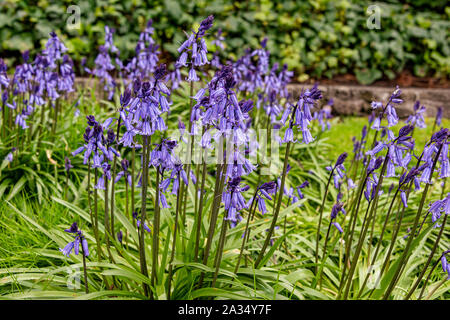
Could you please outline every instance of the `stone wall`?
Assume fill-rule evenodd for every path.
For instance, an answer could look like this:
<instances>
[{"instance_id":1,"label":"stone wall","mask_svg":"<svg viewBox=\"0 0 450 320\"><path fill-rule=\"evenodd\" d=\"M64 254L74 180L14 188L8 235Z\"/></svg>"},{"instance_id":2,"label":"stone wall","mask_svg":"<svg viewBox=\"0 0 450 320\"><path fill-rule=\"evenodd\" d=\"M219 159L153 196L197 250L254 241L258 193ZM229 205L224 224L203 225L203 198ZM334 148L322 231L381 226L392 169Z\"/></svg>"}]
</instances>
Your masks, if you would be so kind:
<instances>
[{"instance_id":1,"label":"stone wall","mask_svg":"<svg viewBox=\"0 0 450 320\"><path fill-rule=\"evenodd\" d=\"M323 93L325 104L331 97L334 100L333 113L339 115L365 115L369 114L371 110L370 103L373 101L380 101L385 103L395 88L369 86L347 85L318 85ZM425 105L426 109L426 116L430 117L434 117L439 106L443 106L443 116L450 119L450 89L403 88L401 88L404 102L396 107L397 112L399 117L404 118L411 114L416 100L420 101L421 105ZM312 85L290 84L287 88L294 98L297 98L302 89L312 87ZM76 78L77 85L84 87L93 87L95 84L95 80L86 78ZM99 92L101 86L97 84L97 91Z\"/></svg>"},{"instance_id":2,"label":"stone wall","mask_svg":"<svg viewBox=\"0 0 450 320\"><path fill-rule=\"evenodd\" d=\"M380 101L384 103L388 100L390 95L395 89L386 87L331 85L319 86L323 93L325 103L331 98L334 100L333 113L341 115L362 115L369 114L371 109L370 105L371 101ZM431 117L435 116L439 106L443 106L443 116L450 119L450 89L403 88L401 88L402 92L401 98L405 101L396 108L398 115L403 118L412 113L414 103L418 100L426 107L426 116ZM291 84L287 86L289 91L296 98L301 89L311 87L312 85Z\"/></svg>"}]
</instances>

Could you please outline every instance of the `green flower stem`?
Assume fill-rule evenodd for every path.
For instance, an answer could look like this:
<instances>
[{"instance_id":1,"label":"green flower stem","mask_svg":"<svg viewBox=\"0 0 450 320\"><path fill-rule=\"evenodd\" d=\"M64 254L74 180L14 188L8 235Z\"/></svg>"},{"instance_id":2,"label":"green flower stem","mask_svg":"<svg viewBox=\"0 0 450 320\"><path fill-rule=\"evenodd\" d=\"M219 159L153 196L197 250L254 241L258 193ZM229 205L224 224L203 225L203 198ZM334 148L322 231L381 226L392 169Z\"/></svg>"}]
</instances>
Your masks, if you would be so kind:
<instances>
[{"instance_id":1,"label":"green flower stem","mask_svg":"<svg viewBox=\"0 0 450 320\"><path fill-rule=\"evenodd\" d=\"M80 246L82 247L82 251L83 269L84 277L85 293L87 294L89 293L88 286L87 270L86 263L86 258L85 253L83 247L84 246Z\"/></svg>"},{"instance_id":2,"label":"green flower stem","mask_svg":"<svg viewBox=\"0 0 450 320\"><path fill-rule=\"evenodd\" d=\"M255 200L257 193L258 189L256 189L254 194L252 200L248 214L245 229L243 235L243 237L239 255L234 271L234 273L237 273L243 253L246 241L247 235L248 230L249 232L249 225L253 210L256 210L256 204ZM252 208L255 207L254 209Z\"/></svg>"},{"instance_id":3,"label":"green flower stem","mask_svg":"<svg viewBox=\"0 0 450 320\"><path fill-rule=\"evenodd\" d=\"M146 277L148 277L148 273L145 254L145 237L144 239L145 231L143 225L146 220L146 205L147 201L148 171L148 167L149 157L148 157L151 141L151 136L143 136L143 156L142 179L142 186L141 193L142 191L141 220L141 225L139 229L139 243L140 261L140 265L141 273ZM143 283L144 292L145 296L149 297L149 287L147 283Z\"/></svg>"},{"instance_id":4,"label":"green flower stem","mask_svg":"<svg viewBox=\"0 0 450 320\"><path fill-rule=\"evenodd\" d=\"M326 259L327 255L327 249L328 239L330 232L332 223L330 220L330 223L329 223L326 235L323 250L323 259ZM320 291L322 287L322 272L323 268L321 267L319 272L318 275L318 280ZM322 262L325 263L325 261Z\"/></svg>"},{"instance_id":5,"label":"green flower stem","mask_svg":"<svg viewBox=\"0 0 450 320\"><path fill-rule=\"evenodd\" d=\"M412 287L409 291L405 298L406 301L410 298L414 291L417 287L422 279L427 269L430 264L433 257L437 249L445 227L448 215L446 214L445 213L444 218L444 219L437 238L432 249L432 250L424 267L416 281ZM424 290L425 286L426 285L421 289Z\"/></svg>"},{"instance_id":6,"label":"green flower stem","mask_svg":"<svg viewBox=\"0 0 450 320\"><path fill-rule=\"evenodd\" d=\"M111 190L111 221L111 234L114 239L115 236L115 217L114 213L115 199L115 180L116 174L117 156L114 154L112 178L111 181L112 181ZM119 115L115 140L118 142L120 137L120 134L121 118ZM120 145L119 144L116 151L120 152ZM125 183L126 181L126 176L125 178Z\"/></svg>"},{"instance_id":7,"label":"green flower stem","mask_svg":"<svg viewBox=\"0 0 450 320\"><path fill-rule=\"evenodd\" d=\"M160 207L159 203L160 195L160 176L161 174L158 167L156 167L156 185L155 190L156 194L155 199L155 210L153 220L153 234L152 241L153 239L152 252L152 271L151 282L153 287L158 281L157 277L158 267L158 263L159 241L160 217Z\"/></svg>"},{"instance_id":8,"label":"green flower stem","mask_svg":"<svg viewBox=\"0 0 450 320\"><path fill-rule=\"evenodd\" d=\"M204 197L204 192L206 176L207 170L206 161L207 160L202 157L202 178L200 192L200 197L196 225L196 237L195 246L194 261L197 262L198 258L199 249L200 237L202 222L203 203ZM198 192L197 188L199 184L197 180L196 191L197 192ZM206 157L206 151L202 154ZM197 193L196 195L196 199L198 197Z\"/></svg>"},{"instance_id":9,"label":"green flower stem","mask_svg":"<svg viewBox=\"0 0 450 320\"><path fill-rule=\"evenodd\" d=\"M344 261L342 273L340 281L338 297L340 296L346 277L347 265L350 260L350 252L356 225L357 217L359 210L363 193L364 187L367 182L368 176L365 170L363 176L360 180L358 192L358 198L357 202L356 207L354 206L352 211L351 211L349 224L345 232L344 242L346 246L345 251L345 261ZM361 179L363 182L361 183Z\"/></svg>"},{"instance_id":10,"label":"green flower stem","mask_svg":"<svg viewBox=\"0 0 450 320\"><path fill-rule=\"evenodd\" d=\"M111 221L111 226L110 224L111 232L112 236L114 237L115 232L114 231L114 215L115 195L115 183L116 171L117 157L115 154L114 157L112 169L112 175L111 182L112 180L111 189L111 203L110 207Z\"/></svg>"},{"instance_id":11,"label":"green flower stem","mask_svg":"<svg viewBox=\"0 0 450 320\"><path fill-rule=\"evenodd\" d=\"M180 198L181 190L181 186L182 184L180 179L180 175L178 172L178 178L180 182L180 186L177 191L176 213L175 218L172 246L172 250L169 262L168 280L167 299L170 300L171 292L171 288L173 272L173 261L175 256L177 228L178 226L179 213L181 197Z\"/></svg>"},{"instance_id":12,"label":"green flower stem","mask_svg":"<svg viewBox=\"0 0 450 320\"><path fill-rule=\"evenodd\" d=\"M375 192L375 197L372 201L372 205L370 211L367 221L364 221L362 227L361 225L362 230L359 239L355 254L352 261L347 279L346 287L344 293L344 299L347 299L352 281L357 262L359 258L364 241L366 235L369 228L369 223L373 217L377 202L379 197L379 192L382 186L384 175L386 170L387 164L389 158L388 154L386 154L381 171L378 183Z\"/></svg>"},{"instance_id":13,"label":"green flower stem","mask_svg":"<svg viewBox=\"0 0 450 320\"><path fill-rule=\"evenodd\" d=\"M135 167L135 149L133 146L132 151L131 172L132 177L131 182L131 212L133 213L135 209ZM133 220L133 225L135 225L134 218Z\"/></svg>"},{"instance_id":14,"label":"green flower stem","mask_svg":"<svg viewBox=\"0 0 450 320\"><path fill-rule=\"evenodd\" d=\"M273 216L271 225L267 234L265 241L261 250L255 262L255 267L257 268L261 267L259 265L263 258L266 250L270 242L278 217L280 211L286 177L288 163L291 144L290 140L287 144L284 161L283 170L280 187L278 191L279 194L277 200L277 204L276 209Z\"/></svg>"},{"instance_id":15,"label":"green flower stem","mask_svg":"<svg viewBox=\"0 0 450 320\"><path fill-rule=\"evenodd\" d=\"M368 298L370 298L374 292L377 285L381 278L389 263L392 252L396 243L396 241L403 219L406 207L402 206L401 200L399 198L398 202L398 206L397 213L395 219L395 223L396 227L394 228L394 232L391 237L389 249L384 261L376 284L369 294ZM413 181L411 181L408 186L406 194L407 201L409 197L413 183ZM423 154L418 158L415 168L417 169L419 167ZM399 216L400 208L401 208L400 218Z\"/></svg>"},{"instance_id":16,"label":"green flower stem","mask_svg":"<svg viewBox=\"0 0 450 320\"><path fill-rule=\"evenodd\" d=\"M108 189L109 182L106 176L105 177L105 188L104 197L105 197L104 201L105 209L104 218L105 236L107 252L108 252L109 256L111 262L114 262L112 256L110 249L109 222L108 197Z\"/></svg>"},{"instance_id":17,"label":"green flower stem","mask_svg":"<svg viewBox=\"0 0 450 320\"><path fill-rule=\"evenodd\" d=\"M318 270L319 250L320 232L323 216L323 212L325 203L328 193L329 186L334 172L334 166L331 171L325 188L325 192L322 201L319 212L319 221L317 229L316 239L315 256L315 273L317 274Z\"/></svg>"},{"instance_id":18,"label":"green flower stem","mask_svg":"<svg viewBox=\"0 0 450 320\"><path fill-rule=\"evenodd\" d=\"M373 266L375 263L380 248L382 243L384 234L389 220L390 214L391 214L394 203L399 191L401 186L399 186L396 191L393 197L391 202L387 213L385 219L381 232L380 237L378 241L372 261L370 265ZM357 299L359 299L365 287L369 277L370 273L367 273L364 280L359 292ZM370 255L367 256L370 258Z\"/></svg>"},{"instance_id":19,"label":"green flower stem","mask_svg":"<svg viewBox=\"0 0 450 320\"><path fill-rule=\"evenodd\" d=\"M227 213L226 215L224 211L224 216L222 222L222 226L220 235L219 240L219 244L217 248L216 255L214 263L215 271L212 282L211 287L214 288L216 283L217 278L223 254L224 247L226 239L226 235L228 224L227 219L226 221Z\"/></svg>"},{"instance_id":20,"label":"green flower stem","mask_svg":"<svg viewBox=\"0 0 450 320\"><path fill-rule=\"evenodd\" d=\"M415 235L423 208L430 184L427 183L424 189L419 207L413 225L406 247L400 259L401 259L390 284L383 297L383 299L387 299L393 291L402 272L401 271L408 261L409 259L409 250ZM431 182L436 165L437 161L442 149L443 144L442 143L435 158L431 169L430 182Z\"/></svg>"},{"instance_id":21,"label":"green flower stem","mask_svg":"<svg viewBox=\"0 0 450 320\"><path fill-rule=\"evenodd\" d=\"M372 246L372 242L374 237L375 228L376 216L375 214L373 221L372 219L372 223L371 230L368 243L367 256L370 257L371 250ZM382 212L386 212L386 208L389 202L388 199L390 194L388 192L388 197L386 200L384 205L382 209ZM388 218L389 217L387 215L385 222L387 225ZM381 243L381 240L380 239L377 245L378 247ZM384 230L381 235L381 239L382 239L384 232ZM389 208L388 213L388 215L389 215L391 208ZM402 174L403 174L405 170L404 168ZM396 195L396 193L394 196L395 199ZM377 213L377 209L375 212Z\"/></svg>"},{"instance_id":22,"label":"green flower stem","mask_svg":"<svg viewBox=\"0 0 450 320\"><path fill-rule=\"evenodd\" d=\"M102 258L103 253L101 248L99 239L98 218L98 192L96 188L94 188L94 222L95 220L94 227L94 233L96 236L96 240L98 255L98 259L99 263ZM94 170L94 185L97 185L98 179L98 170L96 167Z\"/></svg>"},{"instance_id":23,"label":"green flower stem","mask_svg":"<svg viewBox=\"0 0 450 320\"><path fill-rule=\"evenodd\" d=\"M342 289L344 289L344 285L348 280L351 275L349 271L349 274L345 274L345 269L344 269L342 274L340 287L338 293L338 299L341 297ZM371 202L369 202L364 215L363 222L361 229L360 237L358 239L357 246L358 248L359 242L360 244L363 229L369 213ZM348 257L345 261L345 265L350 264L349 269L350 272L351 271L350 257L350 252L348 253ZM353 234L350 242L349 245L351 245L353 236ZM354 230L355 229L351 230L354 231Z\"/></svg>"},{"instance_id":24,"label":"green flower stem","mask_svg":"<svg viewBox=\"0 0 450 320\"><path fill-rule=\"evenodd\" d=\"M188 146L189 150L187 153L186 164L187 162L187 168L186 172L188 179L188 184L185 189L185 193L183 197L183 203L184 203L182 216L183 214L183 220L185 220L186 212L187 197L188 191L188 187L191 181L191 166L193 150L194 142L194 136L190 134L189 144ZM194 82L190 82L190 94L189 98L190 104L189 108L190 112L189 115L189 119L188 132L191 133L192 125L191 116L192 118L193 104L193 99L192 99L194 87Z\"/></svg>"},{"instance_id":25,"label":"green flower stem","mask_svg":"<svg viewBox=\"0 0 450 320\"><path fill-rule=\"evenodd\" d=\"M437 259L429 273L423 286L420 293L418 300L421 300L422 298L431 276L436 268L439 264L440 263L440 259ZM437 288L436 288L429 294L427 299L434 293ZM444 282L448 281L447 279L443 279ZM439 284L438 288L440 286Z\"/></svg>"},{"instance_id":26,"label":"green flower stem","mask_svg":"<svg viewBox=\"0 0 450 320\"><path fill-rule=\"evenodd\" d=\"M397 212L396 217L396 223L393 234L390 241L390 245L386 256L381 269L376 283L375 283L374 287L370 292L368 298L370 298L375 291L377 286L379 283L384 272L388 267L391 255L395 246L396 242L402 223L406 209L401 203L401 200L399 200ZM399 207L401 206L402 208ZM400 212L400 217L399 215Z\"/></svg>"},{"instance_id":27,"label":"green flower stem","mask_svg":"<svg viewBox=\"0 0 450 320\"><path fill-rule=\"evenodd\" d=\"M203 258L203 264L206 266L208 262L209 255L212 243L217 222L218 216L222 195L223 190L225 182L226 168L226 163L222 164L218 164L216 172L218 173L221 172L221 175L217 174L216 178L216 182L219 180L216 184L217 188L214 193L213 203L211 211L211 218L206 245L205 248ZM200 288L203 283L205 273L202 272L199 280L198 287Z\"/></svg>"}]
</instances>

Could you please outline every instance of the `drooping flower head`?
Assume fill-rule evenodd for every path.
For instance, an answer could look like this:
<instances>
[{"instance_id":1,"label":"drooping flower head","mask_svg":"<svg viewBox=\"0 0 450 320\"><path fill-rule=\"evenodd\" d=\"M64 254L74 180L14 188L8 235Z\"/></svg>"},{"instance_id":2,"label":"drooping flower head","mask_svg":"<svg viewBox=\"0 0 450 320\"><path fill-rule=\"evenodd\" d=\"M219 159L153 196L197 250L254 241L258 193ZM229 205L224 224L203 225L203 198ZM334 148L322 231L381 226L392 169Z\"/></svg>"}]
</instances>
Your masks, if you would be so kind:
<instances>
[{"instance_id":1,"label":"drooping flower head","mask_svg":"<svg viewBox=\"0 0 450 320\"><path fill-rule=\"evenodd\" d=\"M136 211L135 210L132 214L133 219L136 220L137 226L139 228L141 224L141 222L138 218L138 215ZM151 230L144 221L143 226L144 230L148 231L146 232L151 232Z\"/></svg>"},{"instance_id":2,"label":"drooping flower head","mask_svg":"<svg viewBox=\"0 0 450 320\"><path fill-rule=\"evenodd\" d=\"M421 105L420 106L420 101L416 101L413 108L414 112L412 115L410 115L406 121L406 123L421 128L425 128L426 126L424 118L424 113L426 110L425 106Z\"/></svg>"},{"instance_id":3,"label":"drooping flower head","mask_svg":"<svg viewBox=\"0 0 450 320\"><path fill-rule=\"evenodd\" d=\"M286 129L285 136L283 142L294 141L293 127L295 126L302 134L303 142L308 144L314 140L310 132L310 123L312 119L311 110L316 102L320 99L322 99L322 92L318 88L316 83L310 90L308 89L301 92L300 97L297 103L294 107L289 125L290 126Z\"/></svg>"},{"instance_id":4,"label":"drooping flower head","mask_svg":"<svg viewBox=\"0 0 450 320\"><path fill-rule=\"evenodd\" d=\"M388 101L385 106L380 102L373 101L371 105L372 109L376 110L380 109L379 114L374 119L371 128L377 131L381 129L381 121L385 115L388 122L388 127L392 127L397 123L399 119L395 109L395 105L403 103L403 101L400 97L401 91L398 86L391 95Z\"/></svg>"},{"instance_id":5,"label":"drooping flower head","mask_svg":"<svg viewBox=\"0 0 450 320\"><path fill-rule=\"evenodd\" d=\"M330 218L331 222L330 223L336 227L340 233L343 233L343 230L339 223L336 221L335 221L337 217L339 212L341 212L345 215L346 213L343 207L343 203L342 203L338 201L338 202L333 206Z\"/></svg>"},{"instance_id":6,"label":"drooping flower head","mask_svg":"<svg viewBox=\"0 0 450 320\"><path fill-rule=\"evenodd\" d=\"M152 81L151 77L152 73L154 73L159 61L159 57L160 51L158 51L159 47L153 38L154 30L152 26L153 22L152 19L149 19L144 30L140 35L135 51L136 55L127 65L125 69L128 73L129 80L134 81L139 78L142 81Z\"/></svg>"},{"instance_id":7,"label":"drooping flower head","mask_svg":"<svg viewBox=\"0 0 450 320\"><path fill-rule=\"evenodd\" d=\"M142 82L138 79L134 81L133 86L134 97L131 98L131 91L125 91L122 100L122 110L120 113L121 118L127 130L120 142L125 146L131 146L135 144L134 139L134 135L151 136L157 131L163 131L167 129L162 114L169 111L171 102L167 101L170 95L170 91L165 84L163 79L166 73L166 64L161 64L156 68L153 76L154 80L151 82Z\"/></svg>"},{"instance_id":8,"label":"drooping flower head","mask_svg":"<svg viewBox=\"0 0 450 320\"><path fill-rule=\"evenodd\" d=\"M236 177L228 181L227 187L223 194L223 201L225 205L225 209L227 214L226 220L230 221L232 228L236 226L237 224L243 218L239 215L241 210L247 207L245 200L242 193L250 189L248 185L241 186L241 177Z\"/></svg>"},{"instance_id":9,"label":"drooping flower head","mask_svg":"<svg viewBox=\"0 0 450 320\"><path fill-rule=\"evenodd\" d=\"M206 33L213 25L214 17L211 15L204 19L201 23L199 28L197 32L192 31L188 38L178 49L180 56L176 63L176 67L189 67L189 75L187 79L188 82L200 80L197 75L195 67L199 67L209 63L207 56L208 51L206 43L204 37Z\"/></svg>"},{"instance_id":10,"label":"drooping flower head","mask_svg":"<svg viewBox=\"0 0 450 320\"><path fill-rule=\"evenodd\" d=\"M79 228L76 222L75 222L71 225L72 226L64 231L71 234L74 236L74 241L68 243L63 249L59 248L59 249L65 256L69 257L73 249L76 255L78 255L79 253L80 244L82 247L82 252L85 257L89 256L89 252L87 240L86 239Z\"/></svg>"}]
</instances>

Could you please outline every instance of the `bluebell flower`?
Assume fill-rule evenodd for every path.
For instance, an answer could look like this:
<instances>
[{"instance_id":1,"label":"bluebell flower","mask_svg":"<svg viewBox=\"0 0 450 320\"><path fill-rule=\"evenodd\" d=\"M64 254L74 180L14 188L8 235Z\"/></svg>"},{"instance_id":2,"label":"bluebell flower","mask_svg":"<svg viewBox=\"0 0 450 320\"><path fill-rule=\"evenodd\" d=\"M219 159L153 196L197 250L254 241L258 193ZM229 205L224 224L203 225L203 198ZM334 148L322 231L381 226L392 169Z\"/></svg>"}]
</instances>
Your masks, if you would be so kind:
<instances>
[{"instance_id":1,"label":"bluebell flower","mask_svg":"<svg viewBox=\"0 0 450 320\"><path fill-rule=\"evenodd\" d=\"M115 183L117 183L123 176L129 186L131 186L132 182L132 178L131 174L128 170L129 166L129 162L127 159L123 159L121 162L121 166L122 170L118 172L115 179Z\"/></svg>"},{"instance_id":2,"label":"bluebell flower","mask_svg":"<svg viewBox=\"0 0 450 320\"><path fill-rule=\"evenodd\" d=\"M95 68L92 70L92 74L98 78L103 85L103 90L108 93L108 100L111 100L114 94L115 89L116 85L115 81L112 75L112 73L115 68L113 64L107 48L102 45L99 48L99 53L95 60Z\"/></svg>"},{"instance_id":3,"label":"bluebell flower","mask_svg":"<svg viewBox=\"0 0 450 320\"><path fill-rule=\"evenodd\" d=\"M314 112L314 114L313 119L317 119L322 131L329 130L330 130L331 126L331 124L328 120L332 118L331 109L330 105L331 106L333 102L333 99L330 99L326 106L325 106L321 109L318 111Z\"/></svg>"},{"instance_id":4,"label":"bluebell flower","mask_svg":"<svg viewBox=\"0 0 450 320\"><path fill-rule=\"evenodd\" d=\"M382 120L385 115L388 121L388 127L392 127L397 123L399 119L396 112L394 105L403 103L403 99L400 99L401 91L398 86L391 95L385 107L381 102L371 102L372 109L381 109L377 117L373 117L372 129L377 130L377 131L381 129L380 125Z\"/></svg>"},{"instance_id":5,"label":"bluebell flower","mask_svg":"<svg viewBox=\"0 0 450 320\"><path fill-rule=\"evenodd\" d=\"M189 82L194 81L200 81L197 75L194 67L202 66L209 63L207 56L208 51L204 37L205 33L212 27L214 18L213 16L209 16L202 21L199 28L197 32L192 32L189 36L178 49L180 56L176 63L176 68L180 68L181 66L188 67L190 64L189 71L189 75L187 79L185 79Z\"/></svg>"},{"instance_id":6,"label":"bluebell flower","mask_svg":"<svg viewBox=\"0 0 450 320\"><path fill-rule=\"evenodd\" d=\"M334 166L328 166L325 168L327 171L331 171L333 174L333 180L335 188L339 190L340 188L341 183L342 179L344 179L346 175L345 172L346 170L343 164L345 160L347 157L347 153L345 152L339 156Z\"/></svg>"},{"instance_id":7,"label":"bluebell flower","mask_svg":"<svg viewBox=\"0 0 450 320\"><path fill-rule=\"evenodd\" d=\"M133 142L133 137L137 134L143 136L148 136L152 135L157 131L163 131L167 129L166 125L162 117L162 114L169 111L169 107L171 103L166 99L171 93L164 83L163 78L166 72L166 67L163 63L155 69L153 82L145 82L141 83L138 79L133 84L133 90L135 95L126 105L121 113L121 117L127 130L121 141L124 145L131 145Z\"/></svg>"},{"instance_id":8,"label":"bluebell flower","mask_svg":"<svg viewBox=\"0 0 450 320\"><path fill-rule=\"evenodd\" d=\"M412 115L410 115L406 121L407 124L412 124L410 125L416 126L420 128L425 128L426 126L424 118L424 113L426 110L425 106L420 106L420 101L416 101L413 108L414 112Z\"/></svg>"},{"instance_id":9,"label":"bluebell flower","mask_svg":"<svg viewBox=\"0 0 450 320\"><path fill-rule=\"evenodd\" d=\"M50 66L51 70L52 69L56 68L56 61L62 59L62 54L66 52L68 50L65 46L59 39L55 32L53 30L50 34L50 37L46 44L44 49L43 54L47 56L49 60Z\"/></svg>"},{"instance_id":10,"label":"bluebell flower","mask_svg":"<svg viewBox=\"0 0 450 320\"><path fill-rule=\"evenodd\" d=\"M442 107L438 107L438 109L436 115L435 122L437 126L440 126L442 122L443 109Z\"/></svg>"},{"instance_id":11,"label":"bluebell flower","mask_svg":"<svg viewBox=\"0 0 450 320\"><path fill-rule=\"evenodd\" d=\"M294 124L302 134L303 142L308 144L314 140L311 135L309 126L312 119L311 110L316 102L320 99L322 99L322 93L318 88L316 83L310 90L306 90L301 92L300 97L297 103L294 107L293 113L291 117L291 121L289 125L291 128Z\"/></svg>"},{"instance_id":12,"label":"bluebell flower","mask_svg":"<svg viewBox=\"0 0 450 320\"><path fill-rule=\"evenodd\" d=\"M127 65L125 68L128 73L129 80L142 79L151 79L151 74L154 73L159 61L159 57L160 51L158 51L159 47L153 38L154 30L152 26L153 22L151 19L147 22L145 30L140 34L138 42L135 49L136 55Z\"/></svg>"},{"instance_id":13,"label":"bluebell flower","mask_svg":"<svg viewBox=\"0 0 450 320\"><path fill-rule=\"evenodd\" d=\"M105 162L104 161L101 165L102 171L103 169L103 174L99 177L98 182L94 187L96 189L106 190L105 189L105 183L108 183L108 180L111 180L111 174L110 169L111 171L111 166L109 163Z\"/></svg>"},{"instance_id":14,"label":"bluebell flower","mask_svg":"<svg viewBox=\"0 0 450 320\"><path fill-rule=\"evenodd\" d=\"M79 253L79 249L80 243L85 257L89 256L89 250L87 241L82 233L82 232L78 227L76 222L74 222L69 229L66 229L65 232L71 233L74 237L74 241L68 243L63 249L59 248L59 249L65 256L69 257L73 249L76 255L80 254Z\"/></svg>"},{"instance_id":15,"label":"bluebell flower","mask_svg":"<svg viewBox=\"0 0 450 320\"><path fill-rule=\"evenodd\" d=\"M335 221L337 217L339 212L341 212L345 215L346 212L345 211L343 207L343 203L342 203L338 201L338 202L334 204L330 217L330 223L336 227L340 233L343 233L343 230L339 223Z\"/></svg>"},{"instance_id":16,"label":"bluebell flower","mask_svg":"<svg viewBox=\"0 0 450 320\"><path fill-rule=\"evenodd\" d=\"M446 128L444 128L433 134L430 140L424 148L421 160L425 163L426 167L424 168L421 176L419 181L426 183L431 184L431 168L433 167L433 163L435 155L442 147L441 152L439 155L438 161L441 165L441 168L439 176L441 178L446 178L450 176L448 155L449 151L448 144L448 139L450 135L450 131Z\"/></svg>"},{"instance_id":17,"label":"bluebell flower","mask_svg":"<svg viewBox=\"0 0 450 320\"><path fill-rule=\"evenodd\" d=\"M18 149L14 147L13 147L10 152L9 152L5 158L5 161L9 162L9 163L13 161L14 152Z\"/></svg>"},{"instance_id":18,"label":"bluebell flower","mask_svg":"<svg viewBox=\"0 0 450 320\"><path fill-rule=\"evenodd\" d=\"M450 280L450 265L447 260L446 257L446 255L450 253L450 250L446 250L448 251L444 251L441 256L441 262L442 268L444 272L447 272L448 278L447 276L447 280Z\"/></svg>"},{"instance_id":19,"label":"bluebell flower","mask_svg":"<svg viewBox=\"0 0 450 320\"><path fill-rule=\"evenodd\" d=\"M9 85L10 80L9 79L7 73L7 68L6 64L3 59L0 58L0 92L2 89L2 87L7 88Z\"/></svg>"},{"instance_id":20,"label":"bluebell flower","mask_svg":"<svg viewBox=\"0 0 450 320\"><path fill-rule=\"evenodd\" d=\"M72 165L70 160L66 155L65 160L65 169L68 174L73 167L73 165Z\"/></svg>"},{"instance_id":21,"label":"bluebell flower","mask_svg":"<svg viewBox=\"0 0 450 320\"><path fill-rule=\"evenodd\" d=\"M235 227L242 218L240 215L240 211L245 208L247 208L247 205L243 196L242 197L242 192L246 191L250 188L247 185L241 186L241 177L237 176L229 181L226 189L223 194L222 199L224 203L225 207L225 211L227 212L226 220L230 221L231 227Z\"/></svg>"},{"instance_id":22,"label":"bluebell flower","mask_svg":"<svg viewBox=\"0 0 450 320\"><path fill-rule=\"evenodd\" d=\"M431 215L432 222L435 223L434 228L439 227L441 226L437 224L437 222L440 218L443 212L446 215L450 214L450 193L448 193L445 199L439 200L438 200L430 204L428 211Z\"/></svg>"},{"instance_id":23,"label":"bluebell flower","mask_svg":"<svg viewBox=\"0 0 450 320\"><path fill-rule=\"evenodd\" d=\"M139 228L141 224L141 222L138 218L137 212L135 210L132 214L134 220L135 218L137 225L138 229ZM147 232L151 232L150 228L147 226L145 222L143 224L144 231L145 229Z\"/></svg>"}]
</instances>

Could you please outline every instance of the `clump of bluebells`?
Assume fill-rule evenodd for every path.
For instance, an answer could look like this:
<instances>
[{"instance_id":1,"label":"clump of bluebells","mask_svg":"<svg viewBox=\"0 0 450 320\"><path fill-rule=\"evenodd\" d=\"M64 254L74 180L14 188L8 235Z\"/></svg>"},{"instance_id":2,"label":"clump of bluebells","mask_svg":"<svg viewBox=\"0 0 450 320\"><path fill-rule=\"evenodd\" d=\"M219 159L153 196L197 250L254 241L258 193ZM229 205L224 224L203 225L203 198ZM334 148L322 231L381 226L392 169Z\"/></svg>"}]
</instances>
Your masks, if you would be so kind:
<instances>
[{"instance_id":1,"label":"clump of bluebells","mask_svg":"<svg viewBox=\"0 0 450 320\"><path fill-rule=\"evenodd\" d=\"M315 272L311 287L323 286L325 276L340 284L331 291L340 299L373 295L388 298L398 294L397 284L412 253L413 242L424 230L421 226L429 224L439 230L426 264L421 264L414 284L405 295L407 299L419 287L425 291L428 280L423 281L431 263L441 263L443 270L450 274L446 250L437 261L435 255L443 234L450 208L450 193L430 202L428 196L437 194L434 179L444 183L449 176L449 130L442 127L442 108L438 111L432 135L423 150L419 150L412 136L425 127L425 108L418 100L404 126L396 130L400 121L395 107L403 102L401 89L396 87L386 103L375 101L371 103L372 112L359 137L353 137L353 158L349 164L348 153L344 151L332 165L314 168L323 172L317 179L295 156L304 150L311 151L322 132L330 128L334 100L319 108L323 95L317 84L303 89L293 98L286 88L293 75L286 64L272 63L266 37L257 48L248 48L242 57L222 63L223 52L210 52L207 43L223 50L224 33L215 31L214 16L202 20L197 30L191 30L178 49L179 57L173 65L167 66L155 39L152 19L148 21L136 44L135 57L129 61L121 61L113 40L114 30L105 25L105 38L92 68L83 65L84 70L99 81L107 98L117 102L117 110L110 110L110 118L100 120L100 115L86 115L87 125L78 146L73 146L72 157L82 155L87 172L86 195L76 200L86 205L95 244L89 251L87 239L76 223L66 230L74 239L59 251L65 256L82 251L87 293L86 257L95 256L98 262L121 263L138 253L142 294L152 299L161 288L168 298L177 297L185 277L181 264L203 265L195 276L199 288L236 285L227 279L229 266L238 274L241 262L256 269L288 261L292 255L286 242L274 241L281 236L289 238L288 222L292 212L304 216L309 209L316 213L307 221L315 230L304 262ZM23 62L10 77L4 61L0 59L0 89L2 96L2 138L13 131L19 139L26 134L33 139L33 125L39 126L37 137L46 129L45 119L51 119L53 134L57 133L61 103L74 89L74 66L62 41L52 32L44 50L31 59L28 51L23 54ZM257 156L264 146L253 135L259 129L276 130L273 142L284 152L279 172L263 175L266 164L259 162ZM355 280L355 272L364 262L361 252L367 252L372 264L383 254L380 277L389 270L393 280L382 294L367 287L369 275L361 268L362 279ZM3 166L12 166L23 147L7 144ZM77 161L65 156L63 170L67 184L69 177L79 173ZM108 289L122 284L120 277L108 275L102 279ZM178 119L178 135L168 131L174 117ZM240 251L228 249L236 239L241 241ZM331 272L323 272L331 260L337 267ZM390 264L394 253L399 255L399 264ZM412 204L411 197L420 198L418 209ZM304 169L301 180L292 173ZM276 249L284 252L267 259ZM191 90L187 96L181 89L186 86ZM81 114L79 96L75 107ZM209 156L214 156L215 163L206 162ZM183 104L172 102L180 96ZM284 215L284 224L278 219Z\"/></svg>"}]
</instances>

